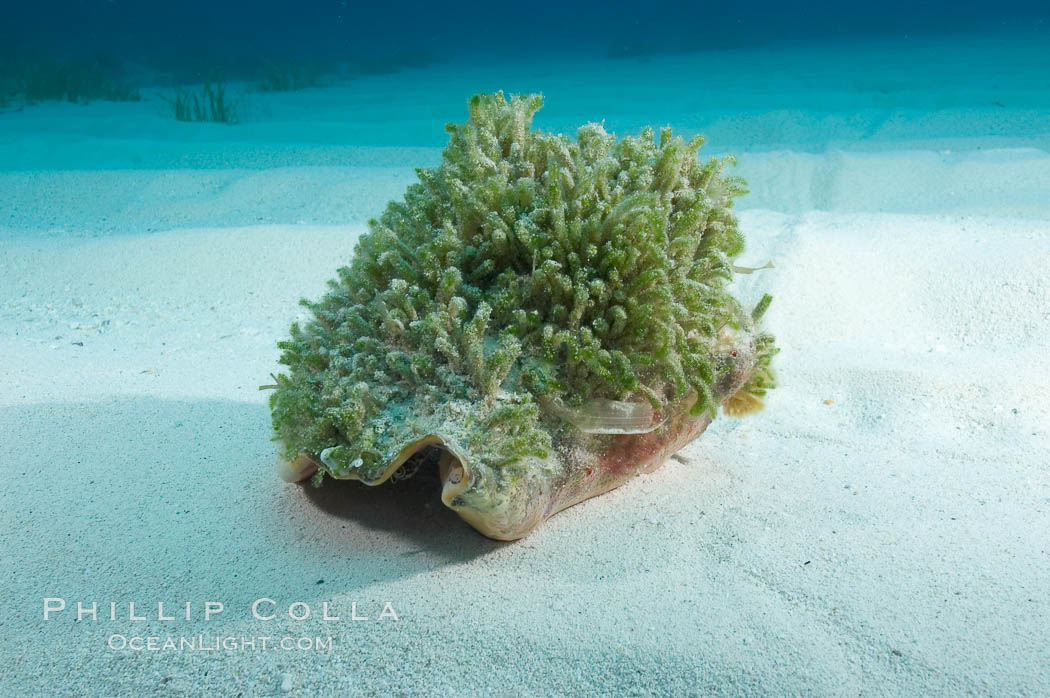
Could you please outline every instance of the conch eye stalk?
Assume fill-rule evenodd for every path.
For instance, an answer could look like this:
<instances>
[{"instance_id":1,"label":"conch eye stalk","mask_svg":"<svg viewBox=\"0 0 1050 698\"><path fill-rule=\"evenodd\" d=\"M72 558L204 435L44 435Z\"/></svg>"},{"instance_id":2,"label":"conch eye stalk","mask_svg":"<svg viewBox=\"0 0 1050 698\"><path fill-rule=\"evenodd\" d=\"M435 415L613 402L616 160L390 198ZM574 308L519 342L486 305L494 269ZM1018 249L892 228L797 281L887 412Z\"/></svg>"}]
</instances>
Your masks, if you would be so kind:
<instances>
[{"instance_id":1,"label":"conch eye stalk","mask_svg":"<svg viewBox=\"0 0 1050 698\"><path fill-rule=\"evenodd\" d=\"M616 487L638 474L653 470L703 431L718 412L744 414L758 410L775 381L770 361L777 351L773 337L759 328L770 298L766 295L750 313L727 290L734 274L758 270L732 264L744 247L731 204L745 191L742 180L724 173L732 159L699 160L700 137L685 141L667 128L617 140L596 123L581 126L575 139L531 129L532 118L543 102L538 95L504 97L499 93L471 97L467 122L447 126L450 139L439 167L422 171L400 201L391 202L358 241L353 258L319 301L304 303L312 315L279 344L284 372L276 376L270 403L284 480L354 479L375 486L436 466L442 483L441 501L483 534L503 541L521 538L557 511Z\"/></svg>"},{"instance_id":2,"label":"conch eye stalk","mask_svg":"<svg viewBox=\"0 0 1050 698\"><path fill-rule=\"evenodd\" d=\"M666 416L658 420L651 405L646 402L628 402L596 398L575 409L565 407L558 398L540 402L550 413L576 426L584 434L644 434L655 430L668 420Z\"/></svg>"}]
</instances>

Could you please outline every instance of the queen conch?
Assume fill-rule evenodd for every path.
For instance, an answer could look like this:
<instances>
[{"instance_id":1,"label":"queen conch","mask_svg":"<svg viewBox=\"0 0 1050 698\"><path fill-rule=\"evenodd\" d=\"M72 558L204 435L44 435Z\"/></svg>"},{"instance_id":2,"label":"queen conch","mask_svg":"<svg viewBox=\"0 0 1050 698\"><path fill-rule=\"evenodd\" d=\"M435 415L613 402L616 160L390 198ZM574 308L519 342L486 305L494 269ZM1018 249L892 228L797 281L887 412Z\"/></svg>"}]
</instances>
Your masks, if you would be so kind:
<instances>
[{"instance_id":1,"label":"queen conch","mask_svg":"<svg viewBox=\"0 0 1050 698\"><path fill-rule=\"evenodd\" d=\"M759 409L774 380L769 361L776 352L772 336L759 329L769 296L748 313L727 290L743 243L730 208L743 183L722 173L727 160L698 161L701 139L672 138L669 129L616 140L595 123L581 127L575 140L530 129L532 117L542 102L535 96L505 98L500 93L473 97L468 122L449 126L450 140L439 168L419 171L419 180L360 238L353 258L320 301L303 303L312 313L280 345L287 372L277 375L270 402L284 480L353 479L374 487L437 463L443 503L481 533L498 540L520 539L553 514L655 469L704 431L719 411L739 416Z\"/></svg>"}]
</instances>

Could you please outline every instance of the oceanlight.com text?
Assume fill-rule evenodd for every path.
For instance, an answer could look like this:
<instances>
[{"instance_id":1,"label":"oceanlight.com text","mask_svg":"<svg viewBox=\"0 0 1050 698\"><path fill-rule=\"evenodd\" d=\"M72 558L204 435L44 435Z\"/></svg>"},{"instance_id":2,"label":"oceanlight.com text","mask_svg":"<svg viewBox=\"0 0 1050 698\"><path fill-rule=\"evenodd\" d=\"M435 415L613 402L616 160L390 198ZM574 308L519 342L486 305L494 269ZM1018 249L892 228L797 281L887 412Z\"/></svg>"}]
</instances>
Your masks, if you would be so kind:
<instances>
[{"instance_id":1,"label":"oceanlight.com text","mask_svg":"<svg viewBox=\"0 0 1050 698\"><path fill-rule=\"evenodd\" d=\"M217 636L201 634L190 636L145 636L113 634L108 637L106 642L108 649L115 651L158 652L178 652L223 651L227 652L248 651L295 651L299 652L318 651L327 652L332 650L334 645L334 637L286 636Z\"/></svg>"}]
</instances>

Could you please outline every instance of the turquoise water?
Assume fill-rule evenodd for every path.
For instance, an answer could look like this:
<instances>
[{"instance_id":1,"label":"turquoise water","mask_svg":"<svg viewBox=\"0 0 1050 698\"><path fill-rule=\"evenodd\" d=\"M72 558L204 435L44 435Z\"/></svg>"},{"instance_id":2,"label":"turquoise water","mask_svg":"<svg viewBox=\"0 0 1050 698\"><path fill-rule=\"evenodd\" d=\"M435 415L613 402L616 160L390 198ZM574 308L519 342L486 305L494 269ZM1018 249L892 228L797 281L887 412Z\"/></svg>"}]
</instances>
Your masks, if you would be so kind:
<instances>
[{"instance_id":1,"label":"turquoise water","mask_svg":"<svg viewBox=\"0 0 1050 698\"><path fill-rule=\"evenodd\" d=\"M1039 0L905 2L851 3L836 0L726 3L694 2L609 3L592 0L563 3L543 2L520 5L484 2L431 3L400 0L375 4L328 0L234 2L117 0L103 2L47 0L35 3L9 3L0 32L2 51L10 56L89 55L109 54L116 59L182 68L209 61L250 68L253 60L295 57L340 60L349 57L377 60L396 55L427 55L439 59L464 56L487 60L510 53L533 57L538 54L643 55L660 52L750 46L779 40L860 39L873 36L908 37L1008 31L1047 32L1050 9Z\"/></svg>"},{"instance_id":2,"label":"turquoise water","mask_svg":"<svg viewBox=\"0 0 1050 698\"><path fill-rule=\"evenodd\" d=\"M738 205L787 211L834 208L836 196L867 209L923 212L958 205L961 212L990 212L992 203L1025 215L1045 211L1041 163L1036 178L1016 173L993 202L974 195L938 191L942 179L929 173L926 196L918 197L889 173L920 152L948 167L980 156L994 172L1007 149L1012 159L1036 157L1050 149L1050 45L1036 20L1022 27L1004 22L966 28L966 33L935 32L798 38L785 32L738 46L662 49L627 56L568 44L527 54L497 51L411 57L395 52L366 66L353 54L320 58L269 58L252 66L219 58L185 72L147 61L108 62L91 84L127 86L135 100L113 101L101 97L26 99L12 76L6 108L0 110L0 176L11 184L0 189L0 200L10 212L0 225L18 231L62 229L83 232L131 232L193 226L267 223L362 224L413 180L415 167L436 165L445 140L442 124L463 119L466 97L480 91L541 92L546 102L534 121L539 128L570 133L583 122L600 121L615 134L633 133L650 124L668 124L684 135L704 133L709 154L735 153L753 192ZM201 94L205 83L224 85L235 123L177 121L173 101ZM122 186L159 176L170 184L162 205L136 212L123 201ZM866 165L885 175L868 182L854 176L846 193L818 181L834 182L842 167L857 173ZM98 188L75 187L76 174L105 171L112 185L100 193L109 206L98 206ZM76 59L42 59L58 83L84 67ZM306 82L285 90L267 88L268 70ZM8 64L9 77L35 65L27 52ZM789 171L812 182L782 181ZM888 186L893 202L877 208ZM334 194L332 176L345 182Z\"/></svg>"}]
</instances>

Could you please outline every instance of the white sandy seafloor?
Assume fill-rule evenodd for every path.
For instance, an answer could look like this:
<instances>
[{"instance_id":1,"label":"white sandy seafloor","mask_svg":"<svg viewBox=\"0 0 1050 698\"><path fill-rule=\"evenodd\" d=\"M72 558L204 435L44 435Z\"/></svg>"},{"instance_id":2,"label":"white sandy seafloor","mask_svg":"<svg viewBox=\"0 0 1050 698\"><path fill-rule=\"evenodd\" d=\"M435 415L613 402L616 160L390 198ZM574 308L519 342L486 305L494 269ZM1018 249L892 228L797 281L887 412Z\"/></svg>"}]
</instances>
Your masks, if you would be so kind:
<instances>
[{"instance_id":1,"label":"white sandy seafloor","mask_svg":"<svg viewBox=\"0 0 1050 698\"><path fill-rule=\"evenodd\" d=\"M155 95L138 104L46 105L0 116L0 695L547 695L576 694L1050 695L1050 54L1040 39L956 40L789 47L631 60L549 60L498 66L441 65L297 94L245 96L245 122L233 127L177 123ZM485 540L440 505L433 483L417 480L379 489L333 482L318 490L277 481L264 391L300 296L318 297L372 215L439 156L445 121L464 120L469 93L542 90L548 99L536 125L562 131L596 118L621 135L650 122L707 134L711 153L736 152L753 192L738 203L749 247L739 263L776 266L738 282L742 299L776 296L767 318L783 349L776 364L782 383L763 413L745 420L721 418L676 461L609 494L558 514L521 543ZM332 650L110 650L110 637L334 637ZM308 620L253 620L249 605L263 597L311 606ZM99 602L100 620L75 620L76 601ZM191 601L192 620L157 621L157 601L180 616ZM70 608L43 621L44 597L64 598ZM225 611L205 623L206 601L223 602ZM128 601L151 619L128 620ZM388 601L399 619L376 619ZM324 602L339 621L321 619Z\"/></svg>"}]
</instances>

